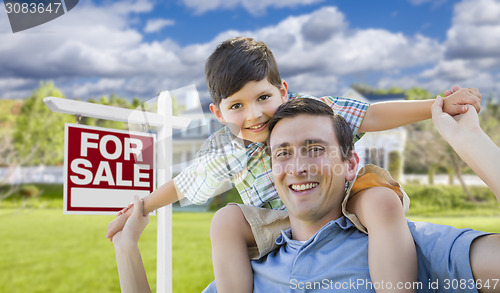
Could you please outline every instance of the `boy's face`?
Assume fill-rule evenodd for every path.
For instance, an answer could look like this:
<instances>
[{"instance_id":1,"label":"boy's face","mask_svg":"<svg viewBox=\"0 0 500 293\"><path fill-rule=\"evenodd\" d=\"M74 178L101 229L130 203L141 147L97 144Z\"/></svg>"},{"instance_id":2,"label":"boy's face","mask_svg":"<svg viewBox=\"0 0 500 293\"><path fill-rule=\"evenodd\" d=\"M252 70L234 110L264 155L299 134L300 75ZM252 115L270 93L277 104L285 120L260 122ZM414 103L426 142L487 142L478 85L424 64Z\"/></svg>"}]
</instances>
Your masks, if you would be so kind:
<instances>
[{"instance_id":1,"label":"boy's face","mask_svg":"<svg viewBox=\"0 0 500 293\"><path fill-rule=\"evenodd\" d=\"M227 98L222 100L218 107L212 103L209 108L216 116L219 122L228 125L232 133L241 139L253 142L263 142L267 139L268 133L268 122L272 117L279 106L288 100L287 84L283 80L281 90L270 83L267 78L260 81L251 81L244 85L242 89Z\"/></svg>"}]
</instances>

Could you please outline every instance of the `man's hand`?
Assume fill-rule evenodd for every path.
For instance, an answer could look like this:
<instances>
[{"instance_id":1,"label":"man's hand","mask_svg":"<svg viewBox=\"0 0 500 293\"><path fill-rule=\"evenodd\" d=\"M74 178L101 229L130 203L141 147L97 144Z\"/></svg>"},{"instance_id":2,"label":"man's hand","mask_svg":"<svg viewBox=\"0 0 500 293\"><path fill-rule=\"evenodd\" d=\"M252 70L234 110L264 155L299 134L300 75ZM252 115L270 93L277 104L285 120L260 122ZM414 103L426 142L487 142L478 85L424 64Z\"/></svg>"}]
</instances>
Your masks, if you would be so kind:
<instances>
[{"instance_id":1,"label":"man's hand","mask_svg":"<svg viewBox=\"0 0 500 293\"><path fill-rule=\"evenodd\" d=\"M132 201L127 207L123 209L117 214L117 218L110 222L108 226L108 231L106 237L111 241L116 233L122 230L127 220L131 214L133 210L134 203Z\"/></svg>"},{"instance_id":2,"label":"man's hand","mask_svg":"<svg viewBox=\"0 0 500 293\"><path fill-rule=\"evenodd\" d=\"M125 213L119 215L112 221L108 224L108 231L106 235L106 236L111 242L116 233L117 233L121 231L125 225L126 222L129 216Z\"/></svg>"},{"instance_id":3,"label":"man's hand","mask_svg":"<svg viewBox=\"0 0 500 293\"><path fill-rule=\"evenodd\" d=\"M432 106L431 110L432 112L432 120L435 126L443 138L449 142L454 139L457 139L461 136L466 136L469 131L481 131L477 111L472 105L464 105L467 111L463 114L459 114L452 117L451 114L445 113L443 108L443 97L437 96L436 100Z\"/></svg>"},{"instance_id":4,"label":"man's hand","mask_svg":"<svg viewBox=\"0 0 500 293\"><path fill-rule=\"evenodd\" d=\"M481 95L477 88L465 88L461 89L457 86L454 86L452 91L445 91L446 98L444 98L443 112L450 114L452 116L467 113L468 109L467 105L473 105L477 112L479 112L481 108Z\"/></svg>"},{"instance_id":5,"label":"man's hand","mask_svg":"<svg viewBox=\"0 0 500 293\"><path fill-rule=\"evenodd\" d=\"M115 221L119 219L125 218L126 222L122 230L117 232L111 237L113 244L137 244L139 240L140 236L148 224L149 222L149 214L143 216L143 201L136 196L134 203L134 208L132 213L128 219L123 215L118 216L110 225Z\"/></svg>"}]
</instances>

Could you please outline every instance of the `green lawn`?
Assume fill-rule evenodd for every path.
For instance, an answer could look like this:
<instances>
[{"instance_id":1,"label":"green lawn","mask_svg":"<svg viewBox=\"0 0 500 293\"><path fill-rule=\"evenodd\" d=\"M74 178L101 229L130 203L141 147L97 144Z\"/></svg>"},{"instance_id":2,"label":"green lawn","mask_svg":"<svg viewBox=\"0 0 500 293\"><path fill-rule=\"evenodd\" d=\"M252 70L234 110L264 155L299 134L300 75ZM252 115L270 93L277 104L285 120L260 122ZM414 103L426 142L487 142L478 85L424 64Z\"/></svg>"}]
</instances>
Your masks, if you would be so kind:
<instances>
[{"instance_id":1,"label":"green lawn","mask_svg":"<svg viewBox=\"0 0 500 293\"><path fill-rule=\"evenodd\" d=\"M105 236L108 224L114 216L63 215L60 209L0 209L0 292L120 292L113 246ZM173 280L174 292L201 292L213 279L209 233L209 227L213 213L173 213ZM153 216L140 241L140 247L153 293L156 289L156 217Z\"/></svg>"},{"instance_id":2,"label":"green lawn","mask_svg":"<svg viewBox=\"0 0 500 293\"><path fill-rule=\"evenodd\" d=\"M104 237L108 223L114 216L88 216L62 215L61 209L0 209L0 292L119 292L119 284L112 244ZM213 278L209 237L209 227L213 213L173 213L173 290L180 293L200 292ZM141 238L140 246L150 283L155 292L156 280L156 217L151 217L150 224ZM411 217L412 220L420 220L463 227L469 227L492 232L500 232L500 217L473 217L433 218Z\"/></svg>"}]
</instances>

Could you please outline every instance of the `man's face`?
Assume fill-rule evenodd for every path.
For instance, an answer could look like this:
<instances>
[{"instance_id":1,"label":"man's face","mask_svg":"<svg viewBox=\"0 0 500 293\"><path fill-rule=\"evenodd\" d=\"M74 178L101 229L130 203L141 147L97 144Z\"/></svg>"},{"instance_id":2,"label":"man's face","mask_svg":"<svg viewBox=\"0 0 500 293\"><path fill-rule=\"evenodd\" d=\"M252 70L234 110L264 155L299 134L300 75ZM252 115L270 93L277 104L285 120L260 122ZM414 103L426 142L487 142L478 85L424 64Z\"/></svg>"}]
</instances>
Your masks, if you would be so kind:
<instances>
[{"instance_id":1,"label":"man's face","mask_svg":"<svg viewBox=\"0 0 500 293\"><path fill-rule=\"evenodd\" d=\"M287 101L288 97L286 83L282 82L282 88L280 89L270 83L267 78L260 81L250 81L240 90L227 98L222 100L217 108L213 103L210 107L211 111L215 114L219 122L228 125L232 133L238 137L251 142L263 142L267 139L268 133L268 122L281 104Z\"/></svg>"},{"instance_id":2,"label":"man's face","mask_svg":"<svg viewBox=\"0 0 500 293\"><path fill-rule=\"evenodd\" d=\"M305 221L321 221L325 223L341 217L341 205L344 195L345 181L354 179L357 167L356 154L346 161L342 161L340 148L336 138L331 119L326 116L319 116L303 114L294 117L281 119L272 130L270 140L272 167L272 173L278 193L288 210L290 216Z\"/></svg>"}]
</instances>

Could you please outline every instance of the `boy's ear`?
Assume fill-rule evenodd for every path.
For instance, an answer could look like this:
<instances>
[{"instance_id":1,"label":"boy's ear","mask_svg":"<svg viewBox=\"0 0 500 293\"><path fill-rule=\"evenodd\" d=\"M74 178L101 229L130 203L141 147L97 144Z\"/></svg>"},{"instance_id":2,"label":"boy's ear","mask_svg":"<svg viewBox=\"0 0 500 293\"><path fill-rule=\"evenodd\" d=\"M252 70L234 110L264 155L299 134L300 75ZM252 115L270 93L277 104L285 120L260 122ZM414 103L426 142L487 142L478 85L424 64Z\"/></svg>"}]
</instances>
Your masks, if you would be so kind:
<instances>
[{"instance_id":1,"label":"boy's ear","mask_svg":"<svg viewBox=\"0 0 500 293\"><path fill-rule=\"evenodd\" d=\"M288 101L288 86L285 80L282 80L282 82L280 92L283 104L284 103Z\"/></svg>"},{"instance_id":2,"label":"boy's ear","mask_svg":"<svg viewBox=\"0 0 500 293\"><path fill-rule=\"evenodd\" d=\"M352 151L351 157L347 159L344 163L346 164L346 173L345 177L346 181L350 181L355 179L357 174L359 162L359 157L355 151Z\"/></svg>"},{"instance_id":3,"label":"boy's ear","mask_svg":"<svg viewBox=\"0 0 500 293\"><path fill-rule=\"evenodd\" d=\"M210 111L215 115L217 119L220 123L224 124L226 123L222 115L222 114L217 106L213 103L211 103L209 107Z\"/></svg>"}]
</instances>

